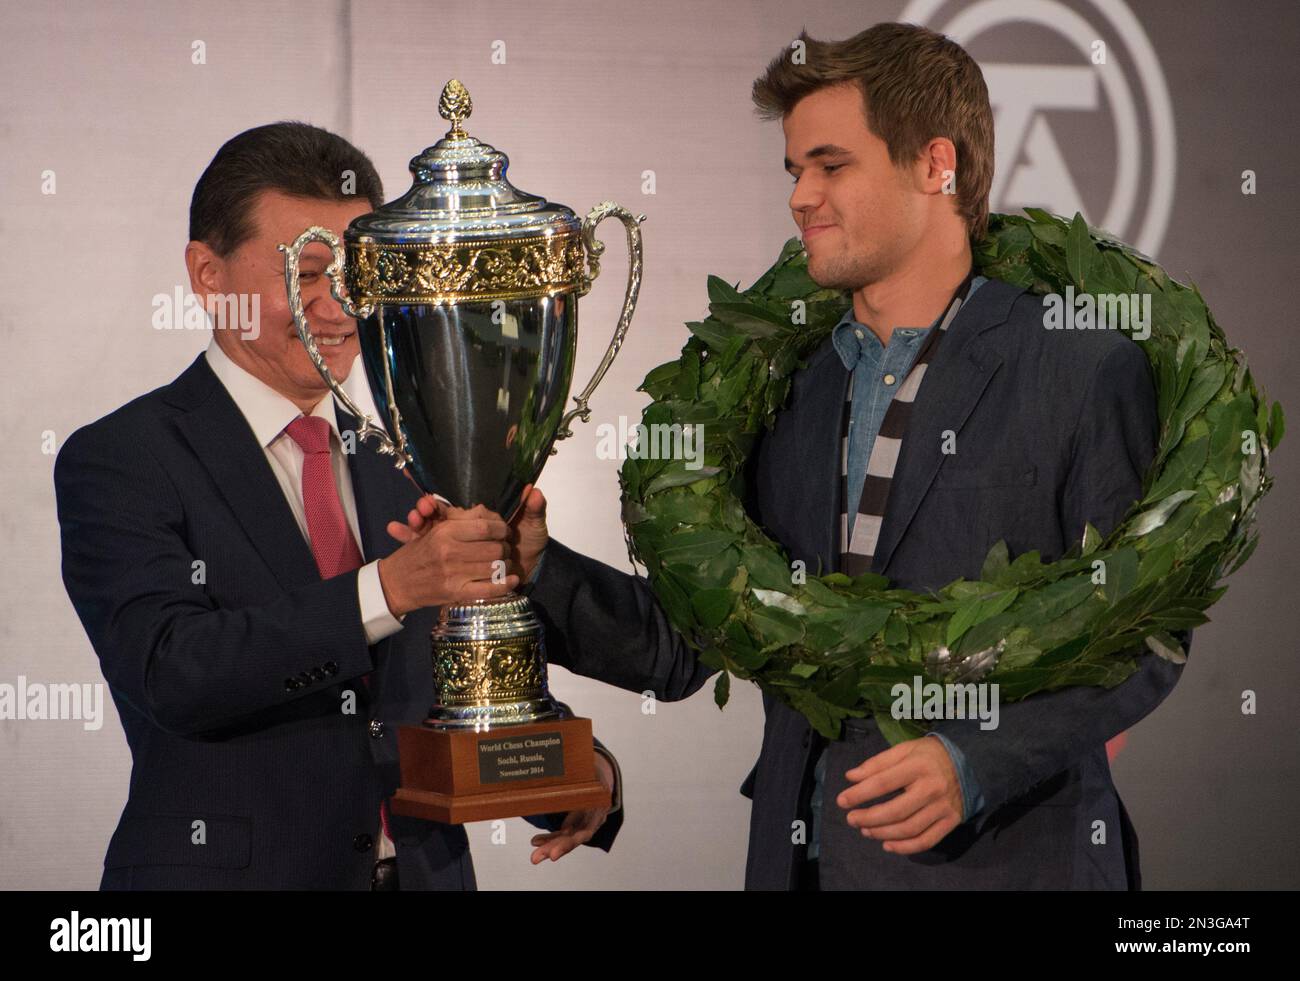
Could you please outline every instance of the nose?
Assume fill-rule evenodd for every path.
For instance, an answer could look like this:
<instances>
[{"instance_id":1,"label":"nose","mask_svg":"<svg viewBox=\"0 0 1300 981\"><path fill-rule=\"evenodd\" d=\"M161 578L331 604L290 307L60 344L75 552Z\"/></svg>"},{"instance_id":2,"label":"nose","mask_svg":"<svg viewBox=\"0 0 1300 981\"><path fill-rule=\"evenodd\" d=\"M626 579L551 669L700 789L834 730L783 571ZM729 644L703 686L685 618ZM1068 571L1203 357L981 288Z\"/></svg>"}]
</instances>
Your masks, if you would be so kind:
<instances>
[{"instance_id":1,"label":"nose","mask_svg":"<svg viewBox=\"0 0 1300 981\"><path fill-rule=\"evenodd\" d=\"M340 303L333 298L327 277L322 275L309 287L304 287L305 309L309 322L327 324L331 326L342 326L348 319Z\"/></svg>"},{"instance_id":2,"label":"nose","mask_svg":"<svg viewBox=\"0 0 1300 981\"><path fill-rule=\"evenodd\" d=\"M815 213L816 209L821 206L823 197L815 178L811 174L810 170L805 170L798 179L790 196L789 203L796 224L802 227L803 221L806 214Z\"/></svg>"}]
</instances>

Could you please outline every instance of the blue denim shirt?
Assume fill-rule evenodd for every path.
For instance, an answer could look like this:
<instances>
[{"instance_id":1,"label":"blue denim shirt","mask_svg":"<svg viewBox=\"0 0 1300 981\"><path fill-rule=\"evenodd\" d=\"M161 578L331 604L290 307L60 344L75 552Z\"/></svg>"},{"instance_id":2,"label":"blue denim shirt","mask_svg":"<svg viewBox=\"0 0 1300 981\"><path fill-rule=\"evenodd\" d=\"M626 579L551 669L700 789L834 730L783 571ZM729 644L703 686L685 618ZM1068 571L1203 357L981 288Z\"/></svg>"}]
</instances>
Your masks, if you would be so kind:
<instances>
[{"instance_id":1,"label":"blue denim shirt","mask_svg":"<svg viewBox=\"0 0 1300 981\"><path fill-rule=\"evenodd\" d=\"M887 346L867 327L856 320L851 305L833 331L832 344L846 368L852 372L853 400L849 428L848 487L849 501L849 531L851 535L873 445L890 402L915 360L930 330L936 329L943 314L928 328L897 328L892 332ZM985 806L982 793L959 748L943 735L929 733L942 742L953 760L961 786L965 820L973 817ZM807 855L809 861L819 856L820 828L824 794L826 755L823 751L815 766L815 782L810 803L813 818ZM987 281L986 277L975 276L967 298Z\"/></svg>"}]
</instances>

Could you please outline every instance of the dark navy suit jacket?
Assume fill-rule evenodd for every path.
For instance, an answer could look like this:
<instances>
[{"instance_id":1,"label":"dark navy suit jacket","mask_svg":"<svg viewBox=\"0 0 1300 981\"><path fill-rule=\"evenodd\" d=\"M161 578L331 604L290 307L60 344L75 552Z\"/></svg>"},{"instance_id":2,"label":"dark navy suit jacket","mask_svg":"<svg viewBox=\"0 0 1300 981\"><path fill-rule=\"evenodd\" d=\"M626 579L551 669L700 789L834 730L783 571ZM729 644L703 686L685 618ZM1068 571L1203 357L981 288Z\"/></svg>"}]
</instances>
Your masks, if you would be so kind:
<instances>
[{"instance_id":1,"label":"dark navy suit jacket","mask_svg":"<svg viewBox=\"0 0 1300 981\"><path fill-rule=\"evenodd\" d=\"M1087 520L1106 535L1140 496L1143 475L1154 455L1159 427L1149 365L1140 347L1115 331L1048 331L1043 328L1041 299L1013 285L991 279L963 306L932 361L912 411L872 567L906 589L935 590L959 577L978 578L988 548L1004 538L1013 556L1035 548L1050 562L1081 537ZM824 888L1135 888L1140 885L1136 837L1112 782L1104 743L1148 714L1175 685L1182 667L1142 652L1137 673L1113 689L1074 687L1001 704L999 728L980 731L977 720L944 720L935 726L960 747L982 790L987 806L932 849L914 856L890 855L846 824L834 798L847 784L842 773L889 746L872 720L850 720L842 740L830 743L820 864ZM687 697L711 675L670 626L644 581L552 543L532 594L555 628L549 656L580 673L667 699ZM838 568L841 412L851 377L827 340L794 377L790 400L751 458L752 515L811 573ZM741 790L752 799L746 886L757 889L794 888L801 851L794 823L806 817L807 778L818 742L803 716L765 694L766 723L760 757ZM948 433L955 434L956 453L943 453Z\"/></svg>"},{"instance_id":2,"label":"dark navy suit jacket","mask_svg":"<svg viewBox=\"0 0 1300 981\"><path fill-rule=\"evenodd\" d=\"M123 724L133 760L129 797L105 856L102 888L369 889L380 803L398 786L397 726L422 722L433 701L430 637L438 609L411 611L399 632L368 648L362 625L355 572L323 580L261 447L235 403L201 355L177 380L72 433L54 465L65 586L97 654ZM473 889L475 881L464 828L394 815L391 821L402 889ZM348 457L366 561L386 556L398 546L385 531L388 520L401 520L420 496L413 483L367 441ZM615 811L591 843L608 850L623 817ZM357 421L339 408L339 430L356 429ZM346 691L355 696L355 712L344 712ZM555 815L534 822L554 827Z\"/></svg>"}]
</instances>

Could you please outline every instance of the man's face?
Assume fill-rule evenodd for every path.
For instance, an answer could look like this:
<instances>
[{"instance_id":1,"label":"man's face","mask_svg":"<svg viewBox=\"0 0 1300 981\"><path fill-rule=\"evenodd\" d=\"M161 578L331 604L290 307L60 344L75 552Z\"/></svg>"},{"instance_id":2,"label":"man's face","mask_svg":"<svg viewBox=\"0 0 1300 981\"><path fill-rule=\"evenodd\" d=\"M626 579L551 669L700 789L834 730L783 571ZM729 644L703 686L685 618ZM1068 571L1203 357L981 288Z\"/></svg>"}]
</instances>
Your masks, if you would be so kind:
<instances>
[{"instance_id":1,"label":"man's face","mask_svg":"<svg viewBox=\"0 0 1300 981\"><path fill-rule=\"evenodd\" d=\"M925 195L917 188L912 170L896 168L890 160L886 144L867 128L861 92L855 84L845 83L821 89L801 99L784 118L786 169L797 180L789 205L804 240L810 278L823 287L855 290L886 278L921 241L926 224Z\"/></svg>"},{"instance_id":2,"label":"man's face","mask_svg":"<svg viewBox=\"0 0 1300 981\"><path fill-rule=\"evenodd\" d=\"M289 399L314 403L329 390L312 363L295 330L284 282L284 257L276 246L291 244L302 231L313 225L323 226L340 235L353 219L373 209L364 197L344 202L291 196L272 190L260 192L252 210L254 234L224 259L216 258L206 276L219 285L217 291L245 296L260 295L260 329L246 333L233 329L218 329L218 342L234 361ZM359 351L355 321L345 315L340 305L332 298L324 271L332 258L329 247L315 241L301 252L300 281L305 317L330 372L339 383L346 378Z\"/></svg>"}]
</instances>

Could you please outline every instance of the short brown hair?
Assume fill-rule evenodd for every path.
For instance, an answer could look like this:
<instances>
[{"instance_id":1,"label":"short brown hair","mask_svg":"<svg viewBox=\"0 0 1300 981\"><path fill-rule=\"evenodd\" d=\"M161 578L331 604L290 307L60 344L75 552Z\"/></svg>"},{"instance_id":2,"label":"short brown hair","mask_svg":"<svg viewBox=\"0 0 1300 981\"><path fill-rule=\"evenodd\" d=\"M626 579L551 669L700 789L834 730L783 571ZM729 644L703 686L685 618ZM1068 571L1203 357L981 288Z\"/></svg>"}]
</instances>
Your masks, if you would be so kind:
<instances>
[{"instance_id":1,"label":"short brown hair","mask_svg":"<svg viewBox=\"0 0 1300 981\"><path fill-rule=\"evenodd\" d=\"M994 136L992 112L982 70L960 45L943 35L913 24L881 23L843 41L821 42L802 32L804 63L794 61L794 44L773 60L753 85L753 100L762 119L783 118L805 96L831 85L854 82L861 90L867 128L884 142L896 167L913 163L929 140L939 135L953 141L958 161L955 184L957 207L966 222L971 241L977 242L987 234L989 192L994 166Z\"/></svg>"},{"instance_id":2,"label":"short brown hair","mask_svg":"<svg viewBox=\"0 0 1300 981\"><path fill-rule=\"evenodd\" d=\"M370 159L344 138L319 127L296 121L284 121L256 127L234 136L220 148L195 185L190 207L189 238L204 242L220 256L228 256L254 234L252 215L258 193L272 189L293 196L339 201L365 197L376 210L384 203L382 183ZM355 174L355 196L343 192L344 171Z\"/></svg>"}]
</instances>

